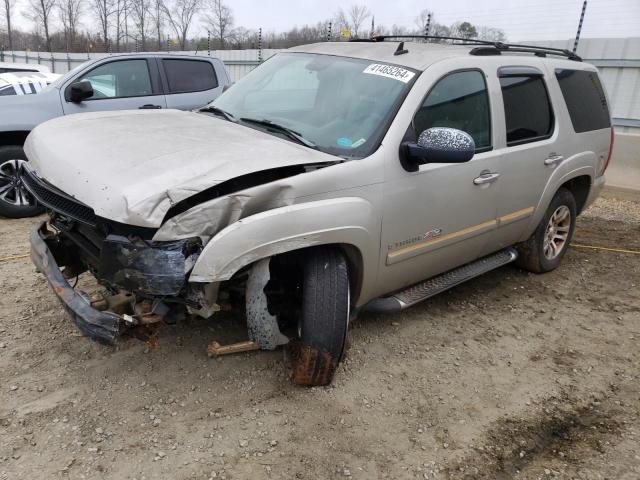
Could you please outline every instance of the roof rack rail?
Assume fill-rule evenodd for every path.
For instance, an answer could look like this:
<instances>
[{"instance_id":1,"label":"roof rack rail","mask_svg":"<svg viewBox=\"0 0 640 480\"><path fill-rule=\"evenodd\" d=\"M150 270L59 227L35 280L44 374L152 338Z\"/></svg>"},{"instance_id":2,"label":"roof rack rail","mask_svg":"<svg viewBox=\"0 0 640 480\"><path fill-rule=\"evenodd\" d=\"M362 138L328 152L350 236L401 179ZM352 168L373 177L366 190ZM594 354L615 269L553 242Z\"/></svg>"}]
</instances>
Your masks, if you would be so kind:
<instances>
[{"instance_id":1,"label":"roof rack rail","mask_svg":"<svg viewBox=\"0 0 640 480\"><path fill-rule=\"evenodd\" d=\"M526 53L532 53L538 56L544 57L547 55L553 55L562 56L575 61L582 61L581 57L570 50L540 46L512 44L502 42L458 37L423 35L380 35L365 39L352 39L351 42L382 42L389 39L418 39L451 40L453 45L467 45L471 46L476 45L469 53L472 55L484 56L482 55L499 55L503 52Z\"/></svg>"}]
</instances>

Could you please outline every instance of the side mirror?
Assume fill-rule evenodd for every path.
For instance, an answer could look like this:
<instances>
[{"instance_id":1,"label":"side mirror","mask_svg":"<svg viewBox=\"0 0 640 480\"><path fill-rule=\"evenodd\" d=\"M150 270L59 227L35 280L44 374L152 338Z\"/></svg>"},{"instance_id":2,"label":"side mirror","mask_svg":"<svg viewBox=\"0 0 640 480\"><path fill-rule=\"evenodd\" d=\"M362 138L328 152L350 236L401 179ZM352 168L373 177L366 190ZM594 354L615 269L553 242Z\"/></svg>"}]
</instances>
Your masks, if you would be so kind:
<instances>
[{"instance_id":1,"label":"side mirror","mask_svg":"<svg viewBox=\"0 0 640 480\"><path fill-rule=\"evenodd\" d=\"M465 132L457 129L445 127L433 127L421 133L418 139L417 143L409 142L402 142L400 150L400 157L403 167L409 171L417 171L420 165L430 163L463 163L472 159L475 152L475 143L472 137Z\"/></svg>"},{"instance_id":2,"label":"side mirror","mask_svg":"<svg viewBox=\"0 0 640 480\"><path fill-rule=\"evenodd\" d=\"M75 103L79 103L91 97L95 94L91 83L85 80L85 81L76 82L71 84L68 89L68 100Z\"/></svg>"}]
</instances>

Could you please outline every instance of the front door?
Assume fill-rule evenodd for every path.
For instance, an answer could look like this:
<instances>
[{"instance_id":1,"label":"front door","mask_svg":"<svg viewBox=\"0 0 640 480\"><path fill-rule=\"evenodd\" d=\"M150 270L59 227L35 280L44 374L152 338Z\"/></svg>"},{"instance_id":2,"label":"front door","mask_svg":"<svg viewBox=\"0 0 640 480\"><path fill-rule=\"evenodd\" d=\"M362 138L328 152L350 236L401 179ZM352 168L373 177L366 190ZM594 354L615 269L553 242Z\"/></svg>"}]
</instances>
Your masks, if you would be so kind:
<instances>
[{"instance_id":1,"label":"front door","mask_svg":"<svg viewBox=\"0 0 640 480\"><path fill-rule=\"evenodd\" d=\"M472 136L476 145L476 154L470 162L458 164L424 164L415 172L408 172L401 167L399 158L395 159L386 173L382 226L381 289L391 292L474 260L484 251L491 232L496 228L498 189L500 179L499 156L492 148L491 110L485 72L479 69L469 69L449 73L424 89L428 91L407 132L406 139L415 139L423 131L432 127L452 127L466 132Z\"/></svg>"},{"instance_id":2,"label":"front door","mask_svg":"<svg viewBox=\"0 0 640 480\"><path fill-rule=\"evenodd\" d=\"M101 64L86 72L82 73L66 86L61 93L65 115L76 113L103 111L135 109L155 109L166 108L166 102L159 79L155 59L148 60L143 58L125 59L109 61ZM92 85L94 93L92 97L81 102L75 103L69 100L68 91L72 82L89 81Z\"/></svg>"}]
</instances>

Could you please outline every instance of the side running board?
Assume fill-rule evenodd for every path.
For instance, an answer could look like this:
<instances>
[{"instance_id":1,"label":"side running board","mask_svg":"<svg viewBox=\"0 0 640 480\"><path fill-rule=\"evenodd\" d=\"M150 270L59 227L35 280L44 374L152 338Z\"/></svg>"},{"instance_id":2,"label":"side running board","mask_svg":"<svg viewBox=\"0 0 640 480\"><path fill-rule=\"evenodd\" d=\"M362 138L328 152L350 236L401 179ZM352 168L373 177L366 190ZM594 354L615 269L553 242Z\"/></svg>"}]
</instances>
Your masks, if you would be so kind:
<instances>
[{"instance_id":1,"label":"side running board","mask_svg":"<svg viewBox=\"0 0 640 480\"><path fill-rule=\"evenodd\" d=\"M416 284L396 293L392 296L375 299L366 304L363 308L364 311L399 311L438 294L446 290L487 272L514 261L518 255L514 248L510 247L503 250L449 271L445 273Z\"/></svg>"}]
</instances>

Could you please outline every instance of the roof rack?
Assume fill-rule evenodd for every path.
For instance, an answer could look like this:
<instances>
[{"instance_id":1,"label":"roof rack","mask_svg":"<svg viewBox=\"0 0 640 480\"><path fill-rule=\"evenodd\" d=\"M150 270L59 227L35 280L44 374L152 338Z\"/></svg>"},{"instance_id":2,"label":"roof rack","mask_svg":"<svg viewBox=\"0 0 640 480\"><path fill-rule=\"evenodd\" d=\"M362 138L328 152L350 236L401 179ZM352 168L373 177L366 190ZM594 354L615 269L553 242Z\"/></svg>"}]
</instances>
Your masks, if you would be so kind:
<instances>
[{"instance_id":1,"label":"roof rack","mask_svg":"<svg viewBox=\"0 0 640 480\"><path fill-rule=\"evenodd\" d=\"M581 57L569 50L556 48L528 45L511 44L502 42L458 37L437 36L427 35L380 35L365 39L352 39L353 42L383 42L389 39L420 39L451 40L453 45L477 45L469 53L472 55L484 56L489 55L499 55L503 52L526 53L532 53L543 58L547 55L553 55L562 56L575 61L582 61Z\"/></svg>"}]
</instances>

